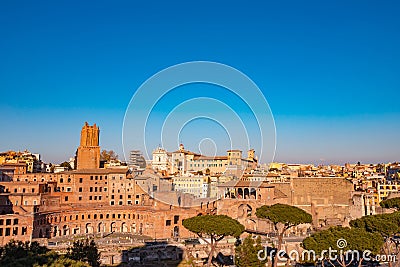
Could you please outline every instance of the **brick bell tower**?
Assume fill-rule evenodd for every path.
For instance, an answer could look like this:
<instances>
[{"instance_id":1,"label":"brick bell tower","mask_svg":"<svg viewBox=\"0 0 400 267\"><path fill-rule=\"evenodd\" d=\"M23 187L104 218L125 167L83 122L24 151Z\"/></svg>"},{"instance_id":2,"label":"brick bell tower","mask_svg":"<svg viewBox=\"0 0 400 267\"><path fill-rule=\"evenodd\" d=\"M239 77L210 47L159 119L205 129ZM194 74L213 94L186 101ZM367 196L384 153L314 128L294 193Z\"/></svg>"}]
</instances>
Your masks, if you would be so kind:
<instances>
[{"instance_id":1,"label":"brick bell tower","mask_svg":"<svg viewBox=\"0 0 400 267\"><path fill-rule=\"evenodd\" d=\"M100 166L100 157L99 134L99 127L95 124L91 127L86 121L83 127L82 126L80 141L80 145L77 150L77 170L84 169L98 169Z\"/></svg>"}]
</instances>

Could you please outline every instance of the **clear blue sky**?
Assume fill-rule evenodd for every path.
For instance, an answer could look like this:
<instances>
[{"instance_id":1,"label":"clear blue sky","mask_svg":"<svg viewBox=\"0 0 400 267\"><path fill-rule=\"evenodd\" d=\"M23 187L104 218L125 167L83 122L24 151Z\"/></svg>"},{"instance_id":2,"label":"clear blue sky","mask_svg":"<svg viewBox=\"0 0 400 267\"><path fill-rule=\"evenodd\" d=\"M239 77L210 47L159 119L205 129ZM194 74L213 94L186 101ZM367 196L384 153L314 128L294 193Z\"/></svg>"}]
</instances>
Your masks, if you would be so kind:
<instances>
[{"instance_id":1,"label":"clear blue sky","mask_svg":"<svg viewBox=\"0 0 400 267\"><path fill-rule=\"evenodd\" d=\"M125 110L134 92L147 78L166 67L183 62L197 60L215 61L230 65L244 72L260 87L267 99L275 117L277 130L276 161L321 163L368 162L400 161L400 5L398 1L364 1L262 1L250 3L229 1L159 1L42 1L0 1L0 110L1 116L0 151L28 149L43 155L44 160L57 163L73 155L79 143L79 131L85 121L98 124L101 129L101 144L103 148L112 149L122 155L121 128Z\"/></svg>"}]
</instances>

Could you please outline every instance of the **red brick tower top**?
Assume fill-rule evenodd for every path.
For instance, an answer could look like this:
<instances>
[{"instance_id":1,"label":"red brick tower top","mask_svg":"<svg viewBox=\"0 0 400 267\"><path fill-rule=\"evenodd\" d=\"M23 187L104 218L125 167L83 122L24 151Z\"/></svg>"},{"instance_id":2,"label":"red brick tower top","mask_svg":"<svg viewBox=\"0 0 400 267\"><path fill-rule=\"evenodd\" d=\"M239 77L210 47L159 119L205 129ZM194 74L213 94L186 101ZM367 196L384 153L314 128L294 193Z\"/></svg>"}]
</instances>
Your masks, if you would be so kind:
<instances>
[{"instance_id":1,"label":"red brick tower top","mask_svg":"<svg viewBox=\"0 0 400 267\"><path fill-rule=\"evenodd\" d=\"M82 128L81 133L80 145L77 151L77 169L98 169L100 166L100 157L99 134L99 127L95 124L91 127L86 121L85 124Z\"/></svg>"}]
</instances>

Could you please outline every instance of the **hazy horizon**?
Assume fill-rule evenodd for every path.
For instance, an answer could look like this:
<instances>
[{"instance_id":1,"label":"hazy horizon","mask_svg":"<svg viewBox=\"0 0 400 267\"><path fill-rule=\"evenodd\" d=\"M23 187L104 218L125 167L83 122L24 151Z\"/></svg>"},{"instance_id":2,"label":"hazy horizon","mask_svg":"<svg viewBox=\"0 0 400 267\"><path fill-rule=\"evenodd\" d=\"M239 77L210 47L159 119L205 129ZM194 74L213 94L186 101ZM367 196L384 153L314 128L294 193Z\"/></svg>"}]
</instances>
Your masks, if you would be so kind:
<instances>
[{"instance_id":1,"label":"hazy horizon","mask_svg":"<svg viewBox=\"0 0 400 267\"><path fill-rule=\"evenodd\" d=\"M276 128L276 162L325 164L334 163L376 163L400 161L400 104L400 34L400 3L395 1L378 2L372 1L299 2L295 1L262 3L241 5L230 2L204 2L190 6L186 2L172 3L133 2L129 1L106 2L90 1L79 3L67 1L45 1L41 2L20 1L0 3L0 32L3 41L0 45L0 74L2 129L0 133L0 151L27 149L40 154L45 162L59 163L73 156L79 144L80 131L85 121L100 126L100 144L103 149L114 150L122 158L122 128L125 112L133 96L142 83L161 70L180 63L197 60L218 62L234 67L249 77L260 89L267 101L274 117ZM247 107L219 89L194 84L172 92L158 103L149 119L149 148L159 145L159 130L172 110L188 99L203 97L212 97L225 103L250 124L243 128L251 135L257 133ZM230 146L229 137L241 139L239 123L230 124L232 116L224 109L212 108L212 113L226 123L222 127L210 120L196 120L184 125L175 143L182 141L189 150L199 150L198 143L206 137L214 140L216 147L206 141L201 149L207 153L223 155ZM183 111L176 110L172 119L178 121L207 110L210 106L199 103L196 107L190 105ZM259 147L258 139L251 137L236 148L246 151L249 145ZM223 132L230 128L228 135Z\"/></svg>"}]
</instances>

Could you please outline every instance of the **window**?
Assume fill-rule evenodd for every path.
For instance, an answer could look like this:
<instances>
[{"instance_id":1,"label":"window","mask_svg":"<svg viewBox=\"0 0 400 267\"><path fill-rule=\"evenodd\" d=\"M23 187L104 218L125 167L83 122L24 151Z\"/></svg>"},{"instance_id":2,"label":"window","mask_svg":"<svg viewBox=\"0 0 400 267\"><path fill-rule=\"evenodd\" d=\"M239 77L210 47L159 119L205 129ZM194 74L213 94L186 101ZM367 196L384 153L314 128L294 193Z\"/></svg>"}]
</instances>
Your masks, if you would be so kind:
<instances>
[{"instance_id":1,"label":"window","mask_svg":"<svg viewBox=\"0 0 400 267\"><path fill-rule=\"evenodd\" d=\"M82 192L83 188L82 190L82 187L79 187L79 192Z\"/></svg>"},{"instance_id":2,"label":"window","mask_svg":"<svg viewBox=\"0 0 400 267\"><path fill-rule=\"evenodd\" d=\"M68 196L65 196L65 201L68 201Z\"/></svg>"},{"instance_id":3,"label":"window","mask_svg":"<svg viewBox=\"0 0 400 267\"><path fill-rule=\"evenodd\" d=\"M11 219L6 219L6 225L11 225Z\"/></svg>"},{"instance_id":4,"label":"window","mask_svg":"<svg viewBox=\"0 0 400 267\"><path fill-rule=\"evenodd\" d=\"M34 187L33 189L32 187L31 192L34 193L35 191Z\"/></svg>"},{"instance_id":5,"label":"window","mask_svg":"<svg viewBox=\"0 0 400 267\"><path fill-rule=\"evenodd\" d=\"M93 180L93 176L90 176L90 180Z\"/></svg>"},{"instance_id":6,"label":"window","mask_svg":"<svg viewBox=\"0 0 400 267\"><path fill-rule=\"evenodd\" d=\"M83 183L83 178L79 178L79 183Z\"/></svg>"},{"instance_id":7,"label":"window","mask_svg":"<svg viewBox=\"0 0 400 267\"><path fill-rule=\"evenodd\" d=\"M93 187L90 187L90 192L93 192Z\"/></svg>"},{"instance_id":8,"label":"window","mask_svg":"<svg viewBox=\"0 0 400 267\"><path fill-rule=\"evenodd\" d=\"M92 196L89 196L89 200L92 200Z\"/></svg>"},{"instance_id":9,"label":"window","mask_svg":"<svg viewBox=\"0 0 400 267\"><path fill-rule=\"evenodd\" d=\"M111 200L110 205L114 205L114 201L112 201Z\"/></svg>"},{"instance_id":10,"label":"window","mask_svg":"<svg viewBox=\"0 0 400 267\"><path fill-rule=\"evenodd\" d=\"M171 220L166 220L166 226L171 226Z\"/></svg>"},{"instance_id":11,"label":"window","mask_svg":"<svg viewBox=\"0 0 400 267\"><path fill-rule=\"evenodd\" d=\"M79 201L82 201L82 196L79 196L78 200L79 198Z\"/></svg>"},{"instance_id":12,"label":"window","mask_svg":"<svg viewBox=\"0 0 400 267\"><path fill-rule=\"evenodd\" d=\"M14 219L14 225L17 225L18 223L18 219Z\"/></svg>"},{"instance_id":13,"label":"window","mask_svg":"<svg viewBox=\"0 0 400 267\"><path fill-rule=\"evenodd\" d=\"M119 201L118 205L119 203L119 205L123 205L123 201Z\"/></svg>"},{"instance_id":14,"label":"window","mask_svg":"<svg viewBox=\"0 0 400 267\"><path fill-rule=\"evenodd\" d=\"M179 221L179 217L180 216L176 215L174 217L174 224L177 224Z\"/></svg>"}]
</instances>

